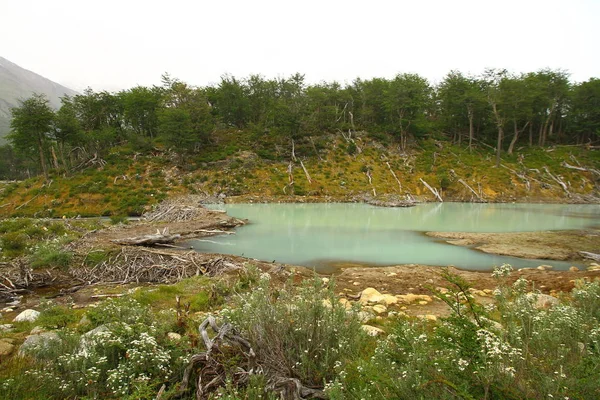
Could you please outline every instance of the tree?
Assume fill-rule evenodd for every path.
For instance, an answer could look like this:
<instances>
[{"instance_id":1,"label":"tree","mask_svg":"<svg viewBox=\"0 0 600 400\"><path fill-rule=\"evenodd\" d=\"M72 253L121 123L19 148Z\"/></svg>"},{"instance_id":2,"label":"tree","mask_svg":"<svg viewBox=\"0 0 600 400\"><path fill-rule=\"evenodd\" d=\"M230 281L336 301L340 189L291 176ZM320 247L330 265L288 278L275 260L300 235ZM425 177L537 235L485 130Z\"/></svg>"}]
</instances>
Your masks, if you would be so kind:
<instances>
[{"instance_id":1,"label":"tree","mask_svg":"<svg viewBox=\"0 0 600 400\"><path fill-rule=\"evenodd\" d=\"M399 132L401 149L405 150L407 146L408 137L421 132L431 100L431 88L427 80L416 74L401 74L396 76L394 80L390 81L389 87L386 94L386 107L389 117L389 121L394 131Z\"/></svg>"},{"instance_id":2,"label":"tree","mask_svg":"<svg viewBox=\"0 0 600 400\"><path fill-rule=\"evenodd\" d=\"M587 140L594 141L600 139L600 79L592 78L589 81L583 82L573 88L572 99L572 105L570 119L570 124L571 128L578 138L578 142L582 143Z\"/></svg>"},{"instance_id":3,"label":"tree","mask_svg":"<svg viewBox=\"0 0 600 400\"><path fill-rule=\"evenodd\" d=\"M48 168L46 158L47 145L53 126L55 115L52 109L50 108L48 99L43 95L35 93L32 97L20 102L20 106L12 109L11 133L8 135L8 139L17 150L37 160L45 177L48 177Z\"/></svg>"}]
</instances>

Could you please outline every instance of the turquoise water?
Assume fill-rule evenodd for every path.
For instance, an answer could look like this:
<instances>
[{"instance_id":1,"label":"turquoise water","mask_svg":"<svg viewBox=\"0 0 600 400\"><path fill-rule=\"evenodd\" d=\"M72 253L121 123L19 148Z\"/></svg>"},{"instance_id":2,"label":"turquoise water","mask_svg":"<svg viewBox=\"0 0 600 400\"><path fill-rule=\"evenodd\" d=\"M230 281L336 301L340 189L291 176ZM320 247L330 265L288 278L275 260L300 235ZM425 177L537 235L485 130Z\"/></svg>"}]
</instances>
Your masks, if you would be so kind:
<instances>
[{"instance_id":1,"label":"turquoise water","mask_svg":"<svg viewBox=\"0 0 600 400\"><path fill-rule=\"evenodd\" d=\"M236 229L236 235L223 235L200 240L190 240L187 244L202 252L215 252L311 267L323 272L330 271L333 264L341 262L360 263L377 265L420 264L445 266L452 265L462 268L478 270L488 270L503 263L508 263L518 268L549 264L558 269L565 269L574 264L549 261L532 260L490 255L466 247L450 245L441 240L428 237L423 233L428 231L457 232L506 232L580 229L600 224L600 205L513 204L430 203L408 208L383 208L363 204L235 204L213 207L225 210L232 216L249 219L249 224Z\"/></svg>"}]
</instances>

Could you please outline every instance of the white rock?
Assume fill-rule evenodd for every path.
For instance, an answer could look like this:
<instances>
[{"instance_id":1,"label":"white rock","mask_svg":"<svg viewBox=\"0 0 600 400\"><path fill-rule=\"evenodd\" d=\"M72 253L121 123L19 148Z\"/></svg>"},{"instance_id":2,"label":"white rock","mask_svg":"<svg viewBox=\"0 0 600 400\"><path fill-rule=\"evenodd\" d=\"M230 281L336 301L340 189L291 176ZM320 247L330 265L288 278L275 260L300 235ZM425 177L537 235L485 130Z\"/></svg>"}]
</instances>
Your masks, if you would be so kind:
<instances>
[{"instance_id":1,"label":"white rock","mask_svg":"<svg viewBox=\"0 0 600 400\"><path fill-rule=\"evenodd\" d=\"M534 306L538 309L543 309L552 307L559 304L559 300L552 296L546 294L536 293L531 293L531 292L526 295L529 298L534 298L535 302Z\"/></svg>"},{"instance_id":2,"label":"white rock","mask_svg":"<svg viewBox=\"0 0 600 400\"><path fill-rule=\"evenodd\" d=\"M14 328L15 327L11 324L4 324L0 325L0 332L8 332L13 330Z\"/></svg>"},{"instance_id":3,"label":"white rock","mask_svg":"<svg viewBox=\"0 0 600 400\"><path fill-rule=\"evenodd\" d=\"M367 322L373 319L374 317L375 316L371 313L366 311L359 311L357 314L358 319L362 322Z\"/></svg>"},{"instance_id":4,"label":"white rock","mask_svg":"<svg viewBox=\"0 0 600 400\"><path fill-rule=\"evenodd\" d=\"M40 314L38 311L30 309L26 309L18 315L13 319L13 322L31 322L36 321Z\"/></svg>"},{"instance_id":5,"label":"white rock","mask_svg":"<svg viewBox=\"0 0 600 400\"><path fill-rule=\"evenodd\" d=\"M45 329L43 327L39 326L35 326L30 332L31 335L34 335L39 334L45 331Z\"/></svg>"},{"instance_id":6,"label":"white rock","mask_svg":"<svg viewBox=\"0 0 600 400\"><path fill-rule=\"evenodd\" d=\"M44 332L42 333L28 336L20 347L19 352L20 354L33 350L43 348L47 348L53 344L55 344L61 340L56 332Z\"/></svg>"},{"instance_id":7,"label":"white rock","mask_svg":"<svg viewBox=\"0 0 600 400\"><path fill-rule=\"evenodd\" d=\"M376 327L369 325L362 325L361 327L368 335L373 336L377 336L381 335L385 333L385 331L377 327Z\"/></svg>"},{"instance_id":8,"label":"white rock","mask_svg":"<svg viewBox=\"0 0 600 400\"><path fill-rule=\"evenodd\" d=\"M168 340L169 339L173 341L180 341L182 337L180 334L174 332L171 332L167 333Z\"/></svg>"}]
</instances>

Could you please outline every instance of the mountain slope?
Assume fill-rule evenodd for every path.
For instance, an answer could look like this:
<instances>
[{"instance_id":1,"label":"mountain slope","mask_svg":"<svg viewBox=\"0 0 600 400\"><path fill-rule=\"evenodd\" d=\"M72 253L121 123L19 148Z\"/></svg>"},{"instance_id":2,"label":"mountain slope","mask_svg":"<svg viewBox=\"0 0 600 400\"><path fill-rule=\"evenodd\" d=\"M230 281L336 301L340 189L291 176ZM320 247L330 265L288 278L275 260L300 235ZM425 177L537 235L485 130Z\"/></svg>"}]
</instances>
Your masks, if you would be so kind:
<instances>
[{"instance_id":1,"label":"mountain slope","mask_svg":"<svg viewBox=\"0 0 600 400\"><path fill-rule=\"evenodd\" d=\"M60 107L60 97L66 95L74 95L78 93L35 73L21 67L0 56L0 144L5 142L4 137L9 133L11 116L10 109L19 105L19 100L28 98L34 93L45 94L49 100L52 107L56 108Z\"/></svg>"}]
</instances>

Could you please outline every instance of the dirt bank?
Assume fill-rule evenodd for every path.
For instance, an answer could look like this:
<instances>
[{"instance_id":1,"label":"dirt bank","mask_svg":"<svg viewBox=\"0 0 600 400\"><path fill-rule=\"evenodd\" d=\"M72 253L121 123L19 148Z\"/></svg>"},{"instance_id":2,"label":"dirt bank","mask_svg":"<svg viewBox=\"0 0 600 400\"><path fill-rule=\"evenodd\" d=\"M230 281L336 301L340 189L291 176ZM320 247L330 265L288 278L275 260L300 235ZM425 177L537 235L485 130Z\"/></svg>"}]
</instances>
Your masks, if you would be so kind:
<instances>
[{"instance_id":1,"label":"dirt bank","mask_svg":"<svg viewBox=\"0 0 600 400\"><path fill-rule=\"evenodd\" d=\"M600 249L600 230L591 229L589 230L551 231L539 232L491 233L447 232L427 232L428 236L442 239L451 244L463 246L472 246L481 251L492 254L511 256L532 259L542 259L564 261L585 261L578 252L583 251L598 253Z\"/></svg>"}]
</instances>

